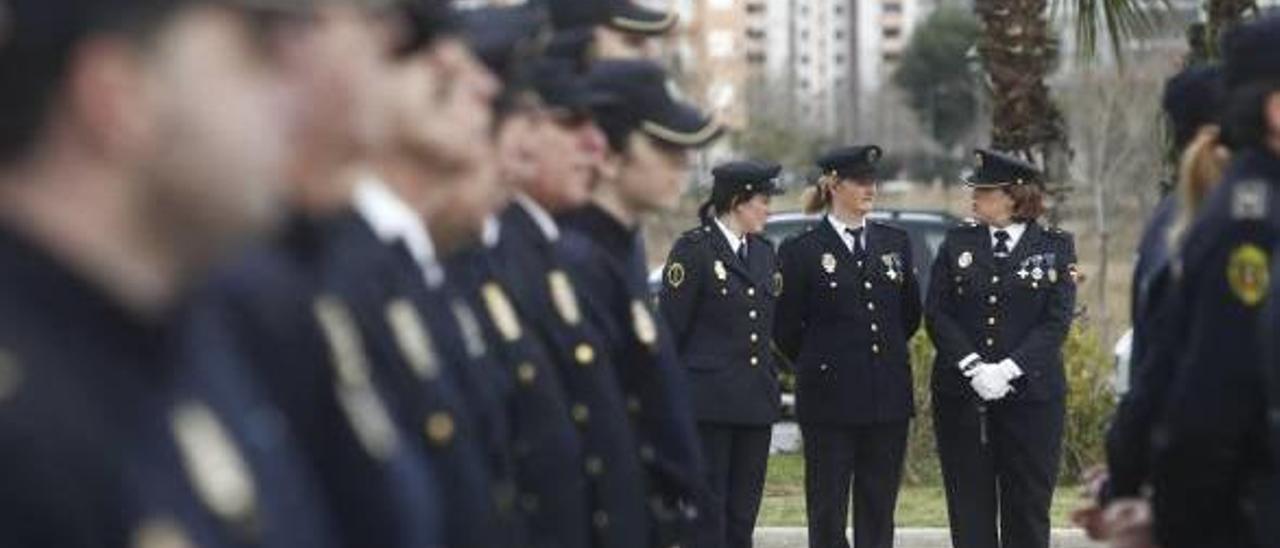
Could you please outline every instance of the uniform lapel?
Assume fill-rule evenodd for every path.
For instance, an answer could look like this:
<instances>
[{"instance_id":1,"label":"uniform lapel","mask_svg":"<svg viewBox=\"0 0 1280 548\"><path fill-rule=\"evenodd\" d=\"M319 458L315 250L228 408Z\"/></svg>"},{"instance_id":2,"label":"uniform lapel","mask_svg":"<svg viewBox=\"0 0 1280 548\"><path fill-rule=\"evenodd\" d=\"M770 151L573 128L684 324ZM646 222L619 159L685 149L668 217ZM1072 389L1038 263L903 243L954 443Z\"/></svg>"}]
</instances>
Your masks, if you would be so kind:
<instances>
[{"instance_id":1,"label":"uniform lapel","mask_svg":"<svg viewBox=\"0 0 1280 548\"><path fill-rule=\"evenodd\" d=\"M710 235L713 239L716 250L717 257L726 267L751 281L752 278L751 273L748 268L748 265L744 264L732 250L726 238L722 232L713 228ZM748 247L748 259L751 260L751 251Z\"/></svg>"},{"instance_id":2,"label":"uniform lapel","mask_svg":"<svg viewBox=\"0 0 1280 548\"><path fill-rule=\"evenodd\" d=\"M771 268L767 261L767 246L771 245L762 239L757 237L749 237L747 241L749 270L753 281L757 285L764 286L766 281L770 281L773 273Z\"/></svg>"}]
</instances>

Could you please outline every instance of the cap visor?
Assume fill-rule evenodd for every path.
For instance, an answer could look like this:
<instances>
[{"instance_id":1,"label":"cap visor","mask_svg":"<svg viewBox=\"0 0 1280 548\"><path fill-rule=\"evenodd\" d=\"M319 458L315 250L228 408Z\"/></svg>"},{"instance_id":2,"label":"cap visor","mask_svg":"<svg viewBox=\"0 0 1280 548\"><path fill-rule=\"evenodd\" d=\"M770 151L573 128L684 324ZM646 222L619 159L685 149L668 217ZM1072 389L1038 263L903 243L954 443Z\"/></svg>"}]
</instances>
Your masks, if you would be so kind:
<instances>
[{"instance_id":1,"label":"cap visor","mask_svg":"<svg viewBox=\"0 0 1280 548\"><path fill-rule=\"evenodd\" d=\"M704 146L717 138L723 133L724 127L715 119L690 106L677 103L672 105L670 109L654 119L642 120L642 128L645 132L658 139L674 145L688 147L699 147Z\"/></svg>"},{"instance_id":2,"label":"cap visor","mask_svg":"<svg viewBox=\"0 0 1280 548\"><path fill-rule=\"evenodd\" d=\"M614 10L608 24L619 30L632 33L656 35L668 32L675 26L678 17L674 10L664 12L651 9L635 4L634 1L624 1L623 5Z\"/></svg>"}]
</instances>

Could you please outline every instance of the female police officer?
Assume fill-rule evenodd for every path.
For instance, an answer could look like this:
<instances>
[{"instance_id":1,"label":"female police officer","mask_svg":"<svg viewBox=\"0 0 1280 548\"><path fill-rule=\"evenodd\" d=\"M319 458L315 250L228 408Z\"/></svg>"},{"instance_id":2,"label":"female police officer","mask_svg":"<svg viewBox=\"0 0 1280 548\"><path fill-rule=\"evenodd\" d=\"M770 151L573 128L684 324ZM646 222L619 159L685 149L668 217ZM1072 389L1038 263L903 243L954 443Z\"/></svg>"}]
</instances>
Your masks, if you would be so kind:
<instances>
[{"instance_id":1,"label":"female police officer","mask_svg":"<svg viewBox=\"0 0 1280 548\"><path fill-rule=\"evenodd\" d=\"M712 197L700 209L701 226L685 233L674 245L666 268L665 283L660 294L661 311L672 328L681 360L688 372L695 415L705 456L707 478L711 496L708 520L699 532L700 546L750 547L764 481L773 422L779 417L779 385L769 346L775 298L783 285L773 247L760 235L769 214L770 196L779 192L775 179L781 169L777 164L738 160L715 167Z\"/></svg>"},{"instance_id":2,"label":"female police officer","mask_svg":"<svg viewBox=\"0 0 1280 548\"><path fill-rule=\"evenodd\" d=\"M1043 213L1041 173L1024 161L998 153L978 150L975 169L966 182L973 188L973 211L978 221L952 229L941 246L933 267L926 310L927 329L938 350L933 377L935 428L947 495L953 543L958 548L1006 546L1024 548L1049 546L1049 508L1057 476L1064 421L1065 386L1061 348L1071 322L1075 299L1075 251L1070 234L1040 227L1035 221Z\"/></svg>"},{"instance_id":3,"label":"female police officer","mask_svg":"<svg viewBox=\"0 0 1280 548\"><path fill-rule=\"evenodd\" d=\"M802 429L806 466L806 498L811 548L848 547L844 534L848 514L850 475L854 485L854 537L857 548L891 547L894 531L893 514L899 486L909 420L913 413L912 388L907 342L920 325L921 306L908 235L904 231L865 219L874 202L876 167L881 151L876 145L835 149L818 159L823 175L807 195L806 212L826 211L826 217L781 246L779 255L785 287L778 305L775 338L781 352L794 363L797 377L797 415Z\"/></svg>"}]
</instances>

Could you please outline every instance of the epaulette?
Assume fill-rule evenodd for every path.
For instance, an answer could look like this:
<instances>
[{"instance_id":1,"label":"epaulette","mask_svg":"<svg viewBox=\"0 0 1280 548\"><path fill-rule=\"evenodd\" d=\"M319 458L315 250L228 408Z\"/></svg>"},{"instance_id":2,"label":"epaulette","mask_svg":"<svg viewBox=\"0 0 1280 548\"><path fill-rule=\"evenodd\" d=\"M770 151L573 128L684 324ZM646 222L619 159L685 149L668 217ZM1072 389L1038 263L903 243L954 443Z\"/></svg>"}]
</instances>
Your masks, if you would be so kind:
<instances>
[{"instance_id":1,"label":"epaulette","mask_svg":"<svg viewBox=\"0 0 1280 548\"><path fill-rule=\"evenodd\" d=\"M819 223L825 221L820 221L811 224L801 231L788 237L786 241L800 242L810 238L813 238L818 232Z\"/></svg>"},{"instance_id":2,"label":"epaulette","mask_svg":"<svg viewBox=\"0 0 1280 548\"><path fill-rule=\"evenodd\" d=\"M1073 239L1074 235L1070 232L1057 227L1050 227L1045 230L1046 234L1053 238L1063 240L1068 240Z\"/></svg>"},{"instance_id":3,"label":"epaulette","mask_svg":"<svg viewBox=\"0 0 1280 548\"><path fill-rule=\"evenodd\" d=\"M889 229L904 236L908 234L906 230L900 227L886 222L875 220L868 220L868 224L874 226L879 229L880 228Z\"/></svg>"},{"instance_id":4,"label":"epaulette","mask_svg":"<svg viewBox=\"0 0 1280 548\"><path fill-rule=\"evenodd\" d=\"M691 242L695 242L699 241L712 232L712 227L708 225L703 225L688 230L683 233L682 234L679 239Z\"/></svg>"}]
</instances>

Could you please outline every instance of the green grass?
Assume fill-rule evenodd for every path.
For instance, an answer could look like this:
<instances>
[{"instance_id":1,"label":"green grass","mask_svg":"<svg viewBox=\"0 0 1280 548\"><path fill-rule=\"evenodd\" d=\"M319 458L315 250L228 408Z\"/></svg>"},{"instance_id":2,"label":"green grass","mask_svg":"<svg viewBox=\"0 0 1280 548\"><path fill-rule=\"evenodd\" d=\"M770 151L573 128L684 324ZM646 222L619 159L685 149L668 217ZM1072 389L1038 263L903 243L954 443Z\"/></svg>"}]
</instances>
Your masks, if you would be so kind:
<instances>
[{"instance_id":1,"label":"green grass","mask_svg":"<svg viewBox=\"0 0 1280 548\"><path fill-rule=\"evenodd\" d=\"M798 455L777 455L770 458L764 496L758 522L759 526L805 526L804 482L803 459ZM901 527L946 527L948 523L946 512L944 490L939 486L904 486L900 492L896 517L897 525ZM1053 527L1070 527L1069 512L1081 503L1077 487L1065 486L1059 488L1055 494L1051 517Z\"/></svg>"}]
</instances>

